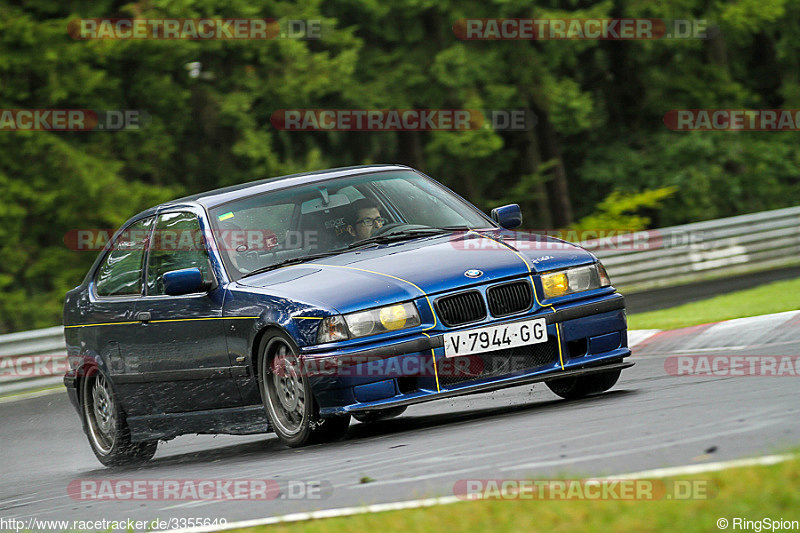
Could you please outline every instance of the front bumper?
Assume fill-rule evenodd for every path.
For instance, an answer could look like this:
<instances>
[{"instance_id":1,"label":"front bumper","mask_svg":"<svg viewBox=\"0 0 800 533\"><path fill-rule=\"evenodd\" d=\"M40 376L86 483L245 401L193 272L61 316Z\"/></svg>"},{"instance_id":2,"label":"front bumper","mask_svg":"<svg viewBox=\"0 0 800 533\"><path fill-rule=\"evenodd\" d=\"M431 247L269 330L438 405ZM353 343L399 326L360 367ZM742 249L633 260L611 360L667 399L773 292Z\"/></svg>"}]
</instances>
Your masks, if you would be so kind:
<instances>
[{"instance_id":1,"label":"front bumper","mask_svg":"<svg viewBox=\"0 0 800 533\"><path fill-rule=\"evenodd\" d=\"M560 371L534 375L497 379L490 382L464 386L459 388L430 393L422 391L414 394L406 394L403 398L365 403L346 407L345 411L351 413L358 413L416 404L434 400L472 394L490 392L504 388L546 381L552 379L567 378L601 372L627 368L634 366L634 362L620 362ZM336 411L329 412L324 414L331 414Z\"/></svg>"},{"instance_id":2,"label":"front bumper","mask_svg":"<svg viewBox=\"0 0 800 533\"><path fill-rule=\"evenodd\" d=\"M414 404L438 399L483 392L514 386L632 366L621 361L630 354L627 344L624 297L617 293L589 301L578 302L554 311L548 308L511 319L495 322L490 325L506 324L543 317L547 325L549 343L557 350L557 357L531 367L513 369L510 365L507 372L496 372L467 379L442 378L439 364L444 362L444 331L403 341L344 352L302 355L316 364L339 361L343 358L357 361L361 358L371 361L348 367L348 372L325 376L310 376L310 381L323 416L362 412ZM375 361L382 363L385 371L391 368L393 372L369 372ZM429 368L429 372L408 373L409 366L416 369ZM448 361L466 359L459 357Z\"/></svg>"}]
</instances>

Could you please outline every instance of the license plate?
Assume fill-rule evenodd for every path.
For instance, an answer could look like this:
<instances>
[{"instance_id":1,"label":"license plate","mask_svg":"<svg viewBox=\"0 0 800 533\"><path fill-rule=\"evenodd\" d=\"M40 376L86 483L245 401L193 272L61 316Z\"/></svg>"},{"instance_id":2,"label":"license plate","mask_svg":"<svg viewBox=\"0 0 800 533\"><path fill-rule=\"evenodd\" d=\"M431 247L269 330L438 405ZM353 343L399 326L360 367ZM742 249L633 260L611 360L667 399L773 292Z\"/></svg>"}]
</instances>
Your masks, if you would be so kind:
<instances>
[{"instance_id":1,"label":"license plate","mask_svg":"<svg viewBox=\"0 0 800 533\"><path fill-rule=\"evenodd\" d=\"M547 341L546 322L544 318L537 319L496 326L492 326L444 334L445 356L449 358L486 352L545 342Z\"/></svg>"}]
</instances>

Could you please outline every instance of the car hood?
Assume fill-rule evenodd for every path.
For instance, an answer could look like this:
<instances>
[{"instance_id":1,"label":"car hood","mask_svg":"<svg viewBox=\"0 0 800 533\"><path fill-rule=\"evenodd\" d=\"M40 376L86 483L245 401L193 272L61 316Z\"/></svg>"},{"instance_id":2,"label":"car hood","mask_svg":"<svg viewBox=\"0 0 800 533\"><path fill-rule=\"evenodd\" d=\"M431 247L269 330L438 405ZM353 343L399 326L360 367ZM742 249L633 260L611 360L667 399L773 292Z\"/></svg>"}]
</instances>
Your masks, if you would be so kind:
<instances>
[{"instance_id":1,"label":"car hood","mask_svg":"<svg viewBox=\"0 0 800 533\"><path fill-rule=\"evenodd\" d=\"M421 238L352 251L302 264L289 266L242 279L238 283L243 286L263 288L274 294L293 299L322 302L342 313L459 289L527 274L530 270L534 273L594 262L596 258L583 248L554 238L537 235L472 231ZM470 278L465 273L471 270L482 271L478 277Z\"/></svg>"}]
</instances>

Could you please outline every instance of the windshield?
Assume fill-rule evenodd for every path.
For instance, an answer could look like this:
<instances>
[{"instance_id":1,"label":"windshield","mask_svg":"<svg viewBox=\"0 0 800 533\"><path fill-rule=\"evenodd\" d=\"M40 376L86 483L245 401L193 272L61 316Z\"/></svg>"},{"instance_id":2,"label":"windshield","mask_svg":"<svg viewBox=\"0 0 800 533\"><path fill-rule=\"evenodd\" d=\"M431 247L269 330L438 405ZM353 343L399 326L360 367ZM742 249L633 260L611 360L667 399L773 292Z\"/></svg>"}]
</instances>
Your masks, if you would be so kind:
<instances>
[{"instance_id":1,"label":"windshield","mask_svg":"<svg viewBox=\"0 0 800 533\"><path fill-rule=\"evenodd\" d=\"M271 192L226 203L210 210L214 237L231 277L236 280L249 273L307 257L339 253L358 246L361 241L366 245L382 238L411 238L417 235L430 235L434 228L444 231L456 229L483 229L494 227L478 210L432 180L411 171L391 171L340 178Z\"/></svg>"}]
</instances>

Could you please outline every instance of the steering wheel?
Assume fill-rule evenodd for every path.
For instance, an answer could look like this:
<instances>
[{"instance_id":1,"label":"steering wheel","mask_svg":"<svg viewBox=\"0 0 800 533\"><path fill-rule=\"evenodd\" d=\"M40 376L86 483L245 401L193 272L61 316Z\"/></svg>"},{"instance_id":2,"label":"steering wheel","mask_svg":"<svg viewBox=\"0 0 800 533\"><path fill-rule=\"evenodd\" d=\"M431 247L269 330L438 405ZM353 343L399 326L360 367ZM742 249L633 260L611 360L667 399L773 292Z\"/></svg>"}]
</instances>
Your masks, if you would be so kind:
<instances>
[{"instance_id":1,"label":"steering wheel","mask_svg":"<svg viewBox=\"0 0 800 533\"><path fill-rule=\"evenodd\" d=\"M393 223L387 224L382 227L371 235L373 236L377 236L386 234L401 227L405 230L416 229L420 229L427 228L428 226L419 224L415 224L405 223L399 222L401 223Z\"/></svg>"},{"instance_id":2,"label":"steering wheel","mask_svg":"<svg viewBox=\"0 0 800 533\"><path fill-rule=\"evenodd\" d=\"M407 225L404 223L400 223L396 222L394 223L390 223L383 226L379 229L373 232L372 236L382 235L400 226Z\"/></svg>"}]
</instances>

